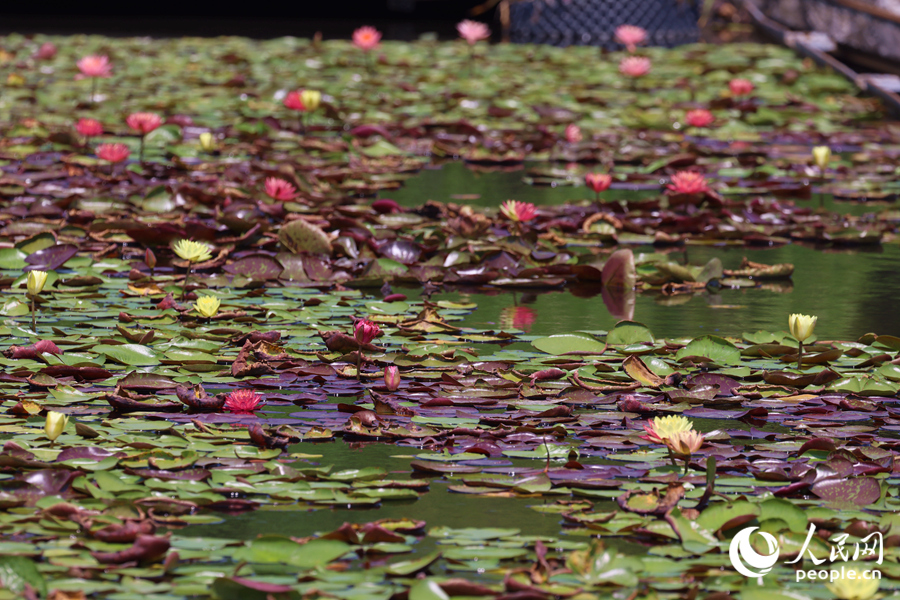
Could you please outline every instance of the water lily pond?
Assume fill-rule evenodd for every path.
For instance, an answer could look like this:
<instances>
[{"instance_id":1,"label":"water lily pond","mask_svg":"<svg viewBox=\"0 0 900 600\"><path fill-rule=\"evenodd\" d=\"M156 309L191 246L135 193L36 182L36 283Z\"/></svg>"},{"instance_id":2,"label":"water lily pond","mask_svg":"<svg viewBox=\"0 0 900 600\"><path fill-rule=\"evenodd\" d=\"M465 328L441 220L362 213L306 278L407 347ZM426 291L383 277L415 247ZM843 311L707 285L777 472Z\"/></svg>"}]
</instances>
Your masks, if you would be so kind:
<instances>
[{"instance_id":1,"label":"water lily pond","mask_svg":"<svg viewBox=\"0 0 900 600\"><path fill-rule=\"evenodd\" d=\"M61 38L8 36L0 41L6 85L0 98L0 330L5 336L0 376L0 598L436 600L475 597L520 600L619 598L783 600L890 597L899 577L900 499L895 458L900 442L900 318L895 316L900 126L844 80L780 48L760 45L637 49L654 67L633 81L619 74L620 54L573 48L384 42L368 55L346 41ZM708 110L712 123L688 125L691 110ZM839 574L879 572L878 586ZM595 190L584 184L589 173L607 183ZM812 148L829 147L828 160L815 160Z\"/></svg>"}]
</instances>

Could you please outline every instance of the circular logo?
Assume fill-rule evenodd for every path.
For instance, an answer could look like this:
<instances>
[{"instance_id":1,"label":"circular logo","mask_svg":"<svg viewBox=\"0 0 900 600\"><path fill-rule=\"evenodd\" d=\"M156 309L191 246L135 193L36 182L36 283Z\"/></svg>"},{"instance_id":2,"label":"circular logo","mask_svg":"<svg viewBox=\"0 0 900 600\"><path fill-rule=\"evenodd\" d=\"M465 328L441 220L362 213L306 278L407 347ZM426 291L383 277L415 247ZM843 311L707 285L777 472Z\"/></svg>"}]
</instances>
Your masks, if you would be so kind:
<instances>
[{"instance_id":1,"label":"circular logo","mask_svg":"<svg viewBox=\"0 0 900 600\"><path fill-rule=\"evenodd\" d=\"M769 573L779 557L779 549L777 540L771 534L760 531L759 535L768 543L769 555L761 555L755 551L750 541L751 536L759 527L749 527L741 530L731 541L729 554L732 565L742 575L752 578L759 578ZM751 571L748 567L755 568L757 572Z\"/></svg>"}]
</instances>

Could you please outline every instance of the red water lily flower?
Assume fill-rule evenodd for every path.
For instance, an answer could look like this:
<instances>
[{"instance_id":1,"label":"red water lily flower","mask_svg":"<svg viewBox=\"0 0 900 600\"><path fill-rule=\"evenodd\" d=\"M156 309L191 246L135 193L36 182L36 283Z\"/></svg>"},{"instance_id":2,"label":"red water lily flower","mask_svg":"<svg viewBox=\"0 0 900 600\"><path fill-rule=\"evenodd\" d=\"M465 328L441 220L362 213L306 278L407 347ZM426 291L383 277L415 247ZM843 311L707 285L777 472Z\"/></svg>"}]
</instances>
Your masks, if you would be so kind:
<instances>
[{"instance_id":1,"label":"red water lily flower","mask_svg":"<svg viewBox=\"0 0 900 600\"><path fill-rule=\"evenodd\" d=\"M103 134L103 126L98 120L87 118L81 118L76 124L76 129L78 133L85 137L91 137L98 136Z\"/></svg>"},{"instance_id":2,"label":"red water lily flower","mask_svg":"<svg viewBox=\"0 0 900 600\"><path fill-rule=\"evenodd\" d=\"M701 128L709 126L714 121L714 117L711 112L705 109L695 109L687 112L685 116L685 121L689 126Z\"/></svg>"},{"instance_id":3,"label":"red water lily flower","mask_svg":"<svg viewBox=\"0 0 900 600\"><path fill-rule=\"evenodd\" d=\"M739 97L749 95L754 91L755 87L753 83L746 79L740 78L735 78L730 81L728 85L732 95Z\"/></svg>"},{"instance_id":4,"label":"red water lily flower","mask_svg":"<svg viewBox=\"0 0 900 600\"><path fill-rule=\"evenodd\" d=\"M367 319L359 319L354 326L354 336L357 342L362 346L370 344L381 332L379 326L375 323Z\"/></svg>"},{"instance_id":5,"label":"red water lily flower","mask_svg":"<svg viewBox=\"0 0 900 600\"><path fill-rule=\"evenodd\" d=\"M272 199L280 201L289 201L294 199L297 195L296 187L288 182L278 178L270 177L265 180L265 193Z\"/></svg>"},{"instance_id":6,"label":"red water lily flower","mask_svg":"<svg viewBox=\"0 0 900 600\"><path fill-rule=\"evenodd\" d=\"M500 206L500 212L509 219L515 222L526 222L536 217L536 210L534 204L525 202L521 202L514 200L508 200Z\"/></svg>"},{"instance_id":7,"label":"red water lily flower","mask_svg":"<svg viewBox=\"0 0 900 600\"><path fill-rule=\"evenodd\" d=\"M634 52L637 46L645 41L647 37L647 31L639 26L629 25L625 24L618 27L615 32L615 36L618 42L627 47L628 52Z\"/></svg>"},{"instance_id":8,"label":"red water lily flower","mask_svg":"<svg viewBox=\"0 0 900 600\"><path fill-rule=\"evenodd\" d=\"M692 171L680 171L671 176L671 183L666 187L672 192L676 194L699 194L711 191L703 174Z\"/></svg>"},{"instance_id":9,"label":"red water lily flower","mask_svg":"<svg viewBox=\"0 0 900 600\"><path fill-rule=\"evenodd\" d=\"M130 155L130 151L126 145L119 143L113 143L109 144L101 144L96 149L96 153L98 157L111 163L118 163L127 159Z\"/></svg>"},{"instance_id":10,"label":"red water lily flower","mask_svg":"<svg viewBox=\"0 0 900 600\"><path fill-rule=\"evenodd\" d=\"M34 58L41 60L49 60L53 59L56 55L58 50L56 45L51 42L44 42L34 54Z\"/></svg>"},{"instance_id":11,"label":"red water lily flower","mask_svg":"<svg viewBox=\"0 0 900 600\"><path fill-rule=\"evenodd\" d=\"M131 129L142 135L145 135L157 129L162 123L162 119L158 114L147 112L137 112L131 114L126 118L126 122Z\"/></svg>"},{"instance_id":12,"label":"red water lily flower","mask_svg":"<svg viewBox=\"0 0 900 600\"><path fill-rule=\"evenodd\" d=\"M598 194L609 188L612 182L612 176L608 174L594 173L589 173L585 175L585 184L593 191Z\"/></svg>"},{"instance_id":13,"label":"red water lily flower","mask_svg":"<svg viewBox=\"0 0 900 600\"><path fill-rule=\"evenodd\" d=\"M354 30L352 40L353 44L365 52L369 52L370 51L378 46L382 35L378 30L370 26L364 26Z\"/></svg>"},{"instance_id":14,"label":"red water lily flower","mask_svg":"<svg viewBox=\"0 0 900 600\"><path fill-rule=\"evenodd\" d=\"M237 413L252 413L257 409L262 398L262 396L254 391L249 389L239 389L228 394L223 409L230 412Z\"/></svg>"},{"instance_id":15,"label":"red water lily flower","mask_svg":"<svg viewBox=\"0 0 900 600\"><path fill-rule=\"evenodd\" d=\"M651 69L651 60L645 57L635 56L629 56L620 61L619 68L620 73L629 77L636 78L646 75Z\"/></svg>"},{"instance_id":16,"label":"red water lily flower","mask_svg":"<svg viewBox=\"0 0 900 600\"><path fill-rule=\"evenodd\" d=\"M89 55L79 60L76 65L81 73L81 77L96 78L107 78L111 77L111 64L107 56L103 55Z\"/></svg>"}]
</instances>

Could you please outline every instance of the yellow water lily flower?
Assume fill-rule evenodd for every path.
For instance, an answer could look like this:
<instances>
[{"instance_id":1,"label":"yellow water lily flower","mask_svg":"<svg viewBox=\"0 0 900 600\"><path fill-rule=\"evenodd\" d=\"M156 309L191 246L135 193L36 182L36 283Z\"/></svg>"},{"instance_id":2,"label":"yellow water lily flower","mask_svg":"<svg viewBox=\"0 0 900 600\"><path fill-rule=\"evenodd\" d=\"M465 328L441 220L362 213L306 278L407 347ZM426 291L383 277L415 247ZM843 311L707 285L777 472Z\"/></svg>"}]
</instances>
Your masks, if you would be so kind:
<instances>
[{"instance_id":1,"label":"yellow water lily flower","mask_svg":"<svg viewBox=\"0 0 900 600\"><path fill-rule=\"evenodd\" d=\"M321 102L321 92L314 90L303 90L300 94L301 101L307 111L315 111L319 106Z\"/></svg>"},{"instance_id":2,"label":"yellow water lily flower","mask_svg":"<svg viewBox=\"0 0 900 600\"><path fill-rule=\"evenodd\" d=\"M830 147L826 146L817 146L813 148L812 152L815 163L820 170L824 171L828 164L832 154Z\"/></svg>"},{"instance_id":3,"label":"yellow water lily flower","mask_svg":"<svg viewBox=\"0 0 900 600\"><path fill-rule=\"evenodd\" d=\"M211 296L201 296L195 303L194 308L200 315L206 318L212 318L217 314L220 306L220 301L218 298Z\"/></svg>"},{"instance_id":4,"label":"yellow water lily flower","mask_svg":"<svg viewBox=\"0 0 900 600\"><path fill-rule=\"evenodd\" d=\"M43 271L34 270L27 273L27 290L28 294L35 296L41 293L48 277L48 273Z\"/></svg>"},{"instance_id":5,"label":"yellow water lily flower","mask_svg":"<svg viewBox=\"0 0 900 600\"><path fill-rule=\"evenodd\" d=\"M174 252L181 258L192 263L197 263L206 261L210 259L212 255L212 248L204 243L191 240L182 239L174 243L172 247Z\"/></svg>"},{"instance_id":6,"label":"yellow water lily flower","mask_svg":"<svg viewBox=\"0 0 900 600\"><path fill-rule=\"evenodd\" d=\"M799 314L791 314L789 318L789 326L791 335L801 343L811 336L814 330L818 317Z\"/></svg>"},{"instance_id":7,"label":"yellow water lily flower","mask_svg":"<svg viewBox=\"0 0 900 600\"><path fill-rule=\"evenodd\" d=\"M213 135L209 132L204 132L199 135L199 140L201 148L206 152L212 152L215 148L215 140Z\"/></svg>"},{"instance_id":8,"label":"yellow water lily flower","mask_svg":"<svg viewBox=\"0 0 900 600\"><path fill-rule=\"evenodd\" d=\"M68 415L54 411L48 411L45 423L45 433L47 437L52 442L56 440L66 427L68 420Z\"/></svg>"},{"instance_id":9,"label":"yellow water lily flower","mask_svg":"<svg viewBox=\"0 0 900 600\"><path fill-rule=\"evenodd\" d=\"M835 578L833 582L824 584L839 600L868 600L874 596L879 589L880 581L871 571L862 571L852 568L845 569L841 568L841 576ZM863 575L868 575L868 578Z\"/></svg>"}]
</instances>

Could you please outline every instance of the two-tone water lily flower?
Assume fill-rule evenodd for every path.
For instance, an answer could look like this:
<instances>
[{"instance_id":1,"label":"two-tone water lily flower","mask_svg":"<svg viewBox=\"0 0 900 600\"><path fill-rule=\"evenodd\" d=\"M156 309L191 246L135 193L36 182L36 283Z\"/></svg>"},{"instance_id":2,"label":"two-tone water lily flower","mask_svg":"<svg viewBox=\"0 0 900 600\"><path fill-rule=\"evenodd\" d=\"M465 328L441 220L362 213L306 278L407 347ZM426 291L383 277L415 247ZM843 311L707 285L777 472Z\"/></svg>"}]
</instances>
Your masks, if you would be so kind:
<instances>
[{"instance_id":1,"label":"two-tone water lily flower","mask_svg":"<svg viewBox=\"0 0 900 600\"><path fill-rule=\"evenodd\" d=\"M612 176L608 174L596 173L587 173L584 178L586 186L590 189L595 192L596 198L599 202L599 194L608 189L612 182Z\"/></svg>"},{"instance_id":2,"label":"two-tone water lily flower","mask_svg":"<svg viewBox=\"0 0 900 600\"><path fill-rule=\"evenodd\" d=\"M508 219L515 222L524 222L535 218L536 214L535 204L513 200L508 200L500 205L500 212Z\"/></svg>"},{"instance_id":3,"label":"two-tone water lily flower","mask_svg":"<svg viewBox=\"0 0 900 600\"><path fill-rule=\"evenodd\" d=\"M665 443L665 440L671 438L684 431L689 431L693 429L693 425L690 420L683 416L677 415L671 415L649 419L644 425L644 429L648 434L640 438L657 443Z\"/></svg>"}]
</instances>

